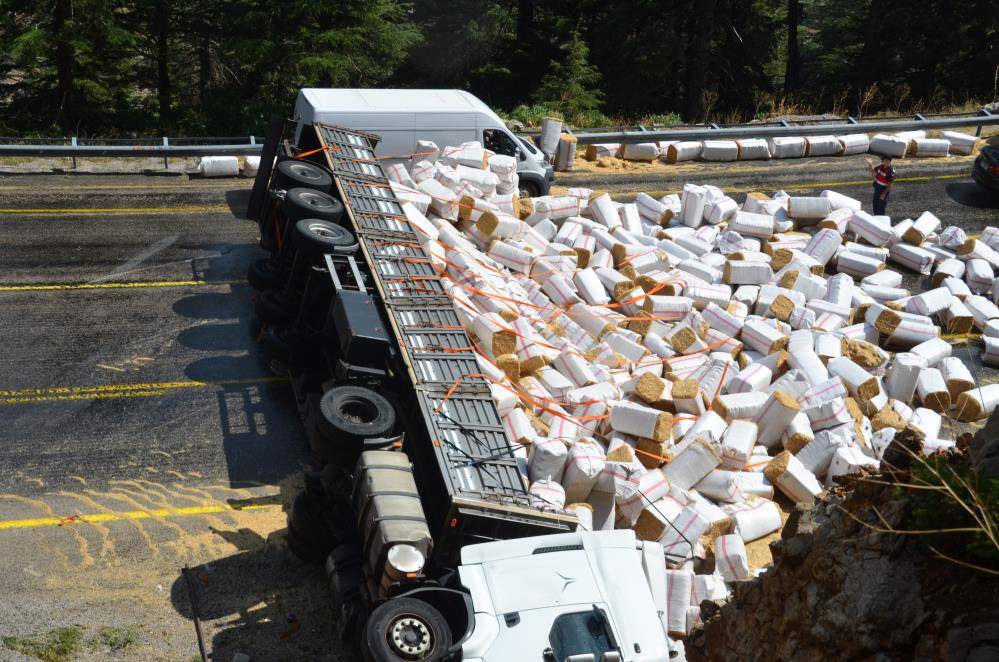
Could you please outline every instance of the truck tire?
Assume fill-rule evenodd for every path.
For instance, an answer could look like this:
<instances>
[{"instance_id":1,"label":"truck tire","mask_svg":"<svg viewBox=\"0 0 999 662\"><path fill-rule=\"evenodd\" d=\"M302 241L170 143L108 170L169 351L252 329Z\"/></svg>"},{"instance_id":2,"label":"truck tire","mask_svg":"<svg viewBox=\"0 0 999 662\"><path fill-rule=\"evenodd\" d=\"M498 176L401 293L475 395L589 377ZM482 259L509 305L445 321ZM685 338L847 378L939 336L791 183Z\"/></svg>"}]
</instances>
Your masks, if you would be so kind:
<instances>
[{"instance_id":1,"label":"truck tire","mask_svg":"<svg viewBox=\"0 0 999 662\"><path fill-rule=\"evenodd\" d=\"M293 337L292 339L293 331L291 325L285 324L272 324L267 327L264 337L264 343L270 358L286 364L290 361L294 347Z\"/></svg>"},{"instance_id":2,"label":"truck tire","mask_svg":"<svg viewBox=\"0 0 999 662\"><path fill-rule=\"evenodd\" d=\"M266 258L262 258L253 261L248 269L247 276L248 283L255 289L259 291L274 290L279 290L283 289L287 281L289 274L288 269L282 270L275 267L275 262Z\"/></svg>"},{"instance_id":3,"label":"truck tire","mask_svg":"<svg viewBox=\"0 0 999 662\"><path fill-rule=\"evenodd\" d=\"M326 557L323 555L322 550L312 546L307 542L301 538L297 531L289 527L286 533L286 542L290 551L302 562L309 565L324 565Z\"/></svg>"},{"instance_id":4,"label":"truck tire","mask_svg":"<svg viewBox=\"0 0 999 662\"><path fill-rule=\"evenodd\" d=\"M408 661L437 662L443 659L451 645L451 631L443 615L434 607L417 599L401 597L386 601L377 607L368 618L361 644L362 654L366 662L403 662Z\"/></svg>"},{"instance_id":5,"label":"truck tire","mask_svg":"<svg viewBox=\"0 0 999 662\"><path fill-rule=\"evenodd\" d=\"M297 222L294 229L294 244L297 249L307 255L316 256L328 253L339 255L352 255L358 248L358 243L352 233L344 227L322 219L307 218Z\"/></svg>"},{"instance_id":6,"label":"truck tire","mask_svg":"<svg viewBox=\"0 0 999 662\"><path fill-rule=\"evenodd\" d=\"M312 163L295 159L285 159L277 164L272 175L272 189L287 190L300 187L329 193L332 187L332 177L326 169Z\"/></svg>"},{"instance_id":7,"label":"truck tire","mask_svg":"<svg viewBox=\"0 0 999 662\"><path fill-rule=\"evenodd\" d=\"M302 219L309 218L321 219L336 224L341 224L344 220L345 209L342 202L324 192L303 188L296 188L288 191L282 203L282 212L287 222L294 223Z\"/></svg>"},{"instance_id":8,"label":"truck tire","mask_svg":"<svg viewBox=\"0 0 999 662\"><path fill-rule=\"evenodd\" d=\"M395 426L396 414L390 402L382 395L366 387L344 385L331 388L320 398L317 430L325 443L324 459L338 463L342 466L351 467L361 452L362 443L365 439L390 436Z\"/></svg>"},{"instance_id":9,"label":"truck tire","mask_svg":"<svg viewBox=\"0 0 999 662\"><path fill-rule=\"evenodd\" d=\"M266 324L281 324L290 322L295 318L296 310L293 302L288 299L283 290L277 289L268 289L258 293L255 304L255 312L257 317Z\"/></svg>"},{"instance_id":10,"label":"truck tire","mask_svg":"<svg viewBox=\"0 0 999 662\"><path fill-rule=\"evenodd\" d=\"M326 509L333 505L324 499L318 500L305 491L301 491L295 499L288 516L288 536L295 538L294 542L309 558L300 557L304 562L322 564L338 542L332 523L332 517L327 517Z\"/></svg>"}]
</instances>

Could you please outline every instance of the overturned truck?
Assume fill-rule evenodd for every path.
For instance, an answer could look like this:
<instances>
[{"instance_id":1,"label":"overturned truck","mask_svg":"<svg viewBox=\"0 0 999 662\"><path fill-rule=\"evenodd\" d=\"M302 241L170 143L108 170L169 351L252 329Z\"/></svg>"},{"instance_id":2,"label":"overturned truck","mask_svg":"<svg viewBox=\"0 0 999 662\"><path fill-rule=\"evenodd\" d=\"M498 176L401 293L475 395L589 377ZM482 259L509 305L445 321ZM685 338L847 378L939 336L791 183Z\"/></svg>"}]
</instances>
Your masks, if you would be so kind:
<instances>
[{"instance_id":1,"label":"overturned truck","mask_svg":"<svg viewBox=\"0 0 999 662\"><path fill-rule=\"evenodd\" d=\"M562 661L663 660L670 654L662 624L665 585L662 545L638 541L632 531L577 533L575 517L559 510L533 507L477 359L444 287L375 156L376 136L335 126L273 122L247 212L260 226L261 244L270 255L252 263L247 278L255 289L259 334L274 368L288 375L310 444L315 466L289 514L288 545L301 560L326 566L338 635L357 644L368 660L541 660Z\"/></svg>"}]
</instances>

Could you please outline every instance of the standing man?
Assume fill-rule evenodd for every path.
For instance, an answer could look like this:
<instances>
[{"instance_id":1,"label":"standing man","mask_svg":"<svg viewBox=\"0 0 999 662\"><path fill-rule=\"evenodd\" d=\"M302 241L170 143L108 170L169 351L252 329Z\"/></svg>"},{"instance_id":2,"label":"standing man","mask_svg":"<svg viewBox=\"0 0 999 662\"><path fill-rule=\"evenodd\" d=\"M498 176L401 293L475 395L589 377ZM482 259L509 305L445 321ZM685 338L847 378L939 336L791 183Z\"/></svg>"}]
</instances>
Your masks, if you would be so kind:
<instances>
[{"instance_id":1,"label":"standing man","mask_svg":"<svg viewBox=\"0 0 999 662\"><path fill-rule=\"evenodd\" d=\"M882 155L880 165L875 166L873 161L870 157L866 158L868 170L874 174L875 178L873 182L874 193L873 198L873 211L874 215L885 215L888 197L895 177L895 171L891 164L891 157L887 155Z\"/></svg>"}]
</instances>

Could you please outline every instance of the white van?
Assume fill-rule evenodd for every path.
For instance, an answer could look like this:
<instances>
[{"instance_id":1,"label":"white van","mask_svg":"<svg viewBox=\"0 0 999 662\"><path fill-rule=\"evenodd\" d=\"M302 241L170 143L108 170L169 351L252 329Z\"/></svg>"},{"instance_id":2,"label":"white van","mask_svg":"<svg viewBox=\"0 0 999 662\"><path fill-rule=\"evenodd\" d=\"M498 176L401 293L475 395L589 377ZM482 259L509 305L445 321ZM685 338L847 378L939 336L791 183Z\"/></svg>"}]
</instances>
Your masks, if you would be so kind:
<instances>
[{"instance_id":1,"label":"white van","mask_svg":"<svg viewBox=\"0 0 999 662\"><path fill-rule=\"evenodd\" d=\"M553 168L541 151L528 139L515 136L486 104L474 96L461 90L385 89L326 89L309 88L300 90L296 101L293 119L304 124L319 122L347 127L376 134L382 139L375 152L381 157L396 156L408 165L420 159L416 145L417 140L433 140L440 148L468 141L478 141L494 152L517 157L521 194L533 196L547 195L553 178Z\"/></svg>"}]
</instances>

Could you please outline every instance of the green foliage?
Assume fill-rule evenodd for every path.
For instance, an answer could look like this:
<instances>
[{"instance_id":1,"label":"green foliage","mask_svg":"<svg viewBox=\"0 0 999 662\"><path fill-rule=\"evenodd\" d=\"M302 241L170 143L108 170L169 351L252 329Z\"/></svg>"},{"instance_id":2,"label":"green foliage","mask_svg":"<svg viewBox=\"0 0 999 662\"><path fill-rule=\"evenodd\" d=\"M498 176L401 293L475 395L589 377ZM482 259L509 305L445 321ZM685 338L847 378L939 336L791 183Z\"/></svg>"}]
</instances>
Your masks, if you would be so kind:
<instances>
[{"instance_id":1,"label":"green foliage","mask_svg":"<svg viewBox=\"0 0 999 662\"><path fill-rule=\"evenodd\" d=\"M675 112L648 115L640 119L640 123L644 125L667 126L673 126L682 124L682 119L679 113Z\"/></svg>"},{"instance_id":2,"label":"green foliage","mask_svg":"<svg viewBox=\"0 0 999 662\"><path fill-rule=\"evenodd\" d=\"M934 531L967 528L977 529L971 532L950 532L934 534L927 539L930 545L944 553L960 560L999 571L999 547L994 536L999 532L999 479L980 477L966 460L962 462L950 457L937 455L912 463L912 483L928 485L939 489L920 490L914 499L911 514L914 529Z\"/></svg>"},{"instance_id":3,"label":"green foliage","mask_svg":"<svg viewBox=\"0 0 999 662\"><path fill-rule=\"evenodd\" d=\"M46 662L68 662L73 659L76 654L80 652L84 633L80 626L67 627L54 629L36 638L24 638L9 636L0 638L0 642L8 649Z\"/></svg>"},{"instance_id":4,"label":"green foliage","mask_svg":"<svg viewBox=\"0 0 999 662\"><path fill-rule=\"evenodd\" d=\"M471 91L495 108L513 108L512 116L534 125L539 114L560 113L574 126L611 124L604 113L617 121L671 124L683 119L739 120L776 114L833 111L840 113L923 112L995 97L999 62L999 17L994 0L928 0L918 3L886 3L869 0L800 0L800 81L788 93L783 88L788 49L788 0L465 0L46 0L0 0L0 132L10 134L153 135L157 133L235 135L261 131L272 112L289 114L298 88L312 86L455 87Z\"/></svg>"},{"instance_id":5,"label":"green foliage","mask_svg":"<svg viewBox=\"0 0 999 662\"><path fill-rule=\"evenodd\" d=\"M553 117L559 119L564 119L563 115L547 104L536 104L528 105L522 104L517 106L507 114L508 118L521 122L527 126L540 127L544 118Z\"/></svg>"},{"instance_id":6,"label":"green foliage","mask_svg":"<svg viewBox=\"0 0 999 662\"><path fill-rule=\"evenodd\" d=\"M582 113L587 113L599 110L605 95L596 87L601 79L601 74L589 61L589 49L577 31L573 32L571 38L562 49L561 59L550 61L548 72L533 95L534 100L548 105L558 112L567 116L571 121Z\"/></svg>"},{"instance_id":7,"label":"green foliage","mask_svg":"<svg viewBox=\"0 0 999 662\"><path fill-rule=\"evenodd\" d=\"M127 625L129 626L117 627L105 626L100 628L95 636L90 639L87 643L93 648L98 648L102 646L113 652L117 652L126 650L136 646L139 642L139 635L138 628L134 625Z\"/></svg>"}]
</instances>

